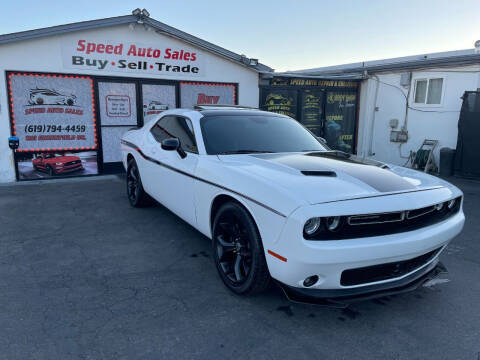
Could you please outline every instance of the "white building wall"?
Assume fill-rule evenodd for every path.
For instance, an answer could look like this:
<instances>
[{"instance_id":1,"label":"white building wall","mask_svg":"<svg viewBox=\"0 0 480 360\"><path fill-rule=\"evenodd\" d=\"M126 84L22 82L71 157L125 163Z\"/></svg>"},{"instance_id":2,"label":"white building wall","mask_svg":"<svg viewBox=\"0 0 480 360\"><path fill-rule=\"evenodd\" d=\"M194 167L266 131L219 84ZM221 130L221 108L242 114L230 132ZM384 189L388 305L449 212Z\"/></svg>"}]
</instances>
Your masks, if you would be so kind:
<instances>
[{"instance_id":1,"label":"white building wall","mask_svg":"<svg viewBox=\"0 0 480 360\"><path fill-rule=\"evenodd\" d=\"M371 79L363 81L361 88L359 123L358 155L370 157L389 163L403 165L407 160L410 151L417 151L425 138L439 140L439 145L434 154L438 165L439 151L442 147L456 148L458 130L457 126L462 102L461 97L465 91L477 90L479 82L480 67L476 66L464 67L433 69L412 72L410 87L408 117L406 126L409 136L408 142L403 144L390 142L390 119L399 119L398 131L404 126L406 117L406 97L409 89L400 85L401 72L373 74ZM444 78L443 98L440 105L424 105L414 104L414 89L415 79L432 78ZM375 101L375 88L377 84L377 77L380 82L376 102ZM377 107L377 111L373 110Z\"/></svg>"},{"instance_id":2,"label":"white building wall","mask_svg":"<svg viewBox=\"0 0 480 360\"><path fill-rule=\"evenodd\" d=\"M161 35L152 31L147 31L140 25L131 30L127 24L103 29L78 32L0 45L0 182L9 182L15 180L14 164L12 151L8 147L7 139L10 134L10 124L8 108L8 100L5 77L5 70L86 74L84 75L146 78L174 80L223 82L231 82L238 83L238 101L240 105L258 107L259 92L258 83L258 72L201 49L196 50L204 55L205 59L206 72L204 76L187 75L179 76L161 76L150 73L126 73L117 71L75 70L68 68L64 68L62 58L62 44L66 40L76 41L81 38L96 40L100 41L145 43L150 46L180 48L184 46L195 50L194 46L168 36Z\"/></svg>"}]
</instances>

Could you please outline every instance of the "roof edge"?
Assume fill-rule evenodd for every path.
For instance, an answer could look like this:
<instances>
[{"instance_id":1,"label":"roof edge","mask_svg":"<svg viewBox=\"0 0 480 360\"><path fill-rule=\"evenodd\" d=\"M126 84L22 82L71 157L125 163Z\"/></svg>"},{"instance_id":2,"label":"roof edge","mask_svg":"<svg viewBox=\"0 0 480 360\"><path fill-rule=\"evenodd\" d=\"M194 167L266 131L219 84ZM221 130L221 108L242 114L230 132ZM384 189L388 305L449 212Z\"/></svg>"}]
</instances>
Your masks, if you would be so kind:
<instances>
[{"instance_id":1,"label":"roof edge","mask_svg":"<svg viewBox=\"0 0 480 360\"><path fill-rule=\"evenodd\" d=\"M88 30L112 26L134 23L138 22L139 18L134 15L125 15L123 16L113 17L79 22L29 30L25 31L0 35L0 45L4 44L49 36L58 35L77 31ZM248 68L260 72L273 72L274 70L266 65L259 63L255 66L249 66L248 62L250 59L187 33L149 17L142 17L143 22L155 29L158 33L174 37L215 54L221 56Z\"/></svg>"},{"instance_id":2,"label":"roof edge","mask_svg":"<svg viewBox=\"0 0 480 360\"><path fill-rule=\"evenodd\" d=\"M362 63L356 63L322 68L293 71L289 72L289 74L295 74L300 77L303 75L318 76L338 75L343 74L363 73L366 71L371 73L378 72L382 72L398 70L408 70L421 69L435 67L460 66L480 64L480 54L472 54L442 57L399 61L388 63L378 63L374 64Z\"/></svg>"}]
</instances>

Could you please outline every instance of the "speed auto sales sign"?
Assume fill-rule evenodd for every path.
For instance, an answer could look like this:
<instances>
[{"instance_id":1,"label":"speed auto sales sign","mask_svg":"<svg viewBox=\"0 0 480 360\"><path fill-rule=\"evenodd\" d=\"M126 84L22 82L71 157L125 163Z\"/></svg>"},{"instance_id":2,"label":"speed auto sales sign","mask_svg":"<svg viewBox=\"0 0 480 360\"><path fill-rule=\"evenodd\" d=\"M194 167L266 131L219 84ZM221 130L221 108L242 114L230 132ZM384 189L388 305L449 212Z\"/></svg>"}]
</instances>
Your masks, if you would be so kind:
<instances>
[{"instance_id":1,"label":"speed auto sales sign","mask_svg":"<svg viewBox=\"0 0 480 360\"><path fill-rule=\"evenodd\" d=\"M93 90L93 83L91 78L86 76L75 76L55 74L15 73L9 73L8 78L12 127L12 131L19 139L19 151L37 151L80 150L93 150L97 148L97 142L95 122Z\"/></svg>"},{"instance_id":2,"label":"speed auto sales sign","mask_svg":"<svg viewBox=\"0 0 480 360\"><path fill-rule=\"evenodd\" d=\"M172 44L157 44L153 45L103 40L79 39L72 38L63 40L62 47L63 65L67 68L103 71L115 71L127 73L148 73L179 77L192 76L196 77L205 76L204 56L196 50L189 49L183 46L179 47Z\"/></svg>"}]
</instances>

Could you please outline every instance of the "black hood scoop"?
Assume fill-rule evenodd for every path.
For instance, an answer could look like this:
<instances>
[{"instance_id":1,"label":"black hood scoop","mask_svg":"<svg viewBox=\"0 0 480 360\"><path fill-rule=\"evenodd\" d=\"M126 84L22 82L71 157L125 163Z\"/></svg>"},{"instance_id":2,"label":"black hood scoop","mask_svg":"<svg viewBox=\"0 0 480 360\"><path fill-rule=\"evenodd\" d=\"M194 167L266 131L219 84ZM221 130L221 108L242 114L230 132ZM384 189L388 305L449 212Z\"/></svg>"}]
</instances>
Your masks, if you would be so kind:
<instances>
[{"instance_id":1,"label":"black hood scoop","mask_svg":"<svg viewBox=\"0 0 480 360\"><path fill-rule=\"evenodd\" d=\"M302 170L301 173L306 176L310 176L329 177L335 177L337 176L335 172L334 171L324 170Z\"/></svg>"}]
</instances>

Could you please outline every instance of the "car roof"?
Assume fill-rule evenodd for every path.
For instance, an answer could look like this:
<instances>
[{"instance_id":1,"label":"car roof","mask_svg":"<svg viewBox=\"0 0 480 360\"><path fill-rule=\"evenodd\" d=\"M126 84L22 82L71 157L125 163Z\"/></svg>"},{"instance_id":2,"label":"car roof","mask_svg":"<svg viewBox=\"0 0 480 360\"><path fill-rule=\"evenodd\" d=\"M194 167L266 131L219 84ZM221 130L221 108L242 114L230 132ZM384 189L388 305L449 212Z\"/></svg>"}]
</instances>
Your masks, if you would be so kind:
<instances>
[{"instance_id":1,"label":"car roof","mask_svg":"<svg viewBox=\"0 0 480 360\"><path fill-rule=\"evenodd\" d=\"M213 109L198 110L204 116L257 116L261 115L278 116L285 116L283 115L274 113L260 110L256 109L246 109L224 108L217 108Z\"/></svg>"},{"instance_id":2,"label":"car roof","mask_svg":"<svg viewBox=\"0 0 480 360\"><path fill-rule=\"evenodd\" d=\"M257 116L264 115L278 117L284 117L288 118L288 116L281 114L259 110L260 109L248 108L242 108L228 107L222 106L224 107L210 107L207 109L201 109L175 108L164 111L160 114L147 120L144 124L153 123L157 121L164 116L173 115L185 116L194 121L200 121L203 117L208 116Z\"/></svg>"}]
</instances>

